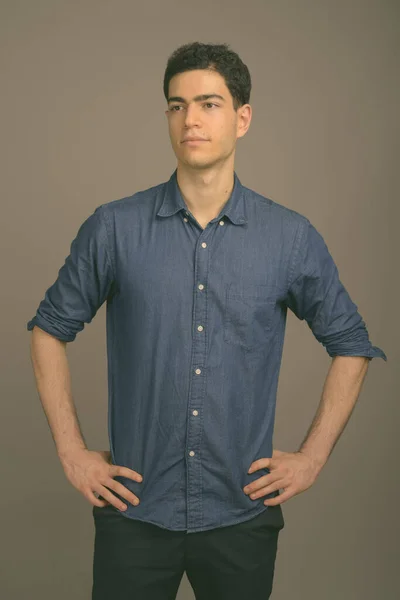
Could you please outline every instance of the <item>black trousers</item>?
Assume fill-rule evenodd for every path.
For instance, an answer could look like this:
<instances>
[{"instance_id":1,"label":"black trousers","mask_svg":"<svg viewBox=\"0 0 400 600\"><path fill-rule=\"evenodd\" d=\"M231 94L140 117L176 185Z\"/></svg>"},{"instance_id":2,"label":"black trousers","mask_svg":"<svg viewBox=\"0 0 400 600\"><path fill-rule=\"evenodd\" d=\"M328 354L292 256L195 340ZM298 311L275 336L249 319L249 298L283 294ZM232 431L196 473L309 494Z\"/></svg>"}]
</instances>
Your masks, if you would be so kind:
<instances>
[{"instance_id":1,"label":"black trousers","mask_svg":"<svg viewBox=\"0 0 400 600\"><path fill-rule=\"evenodd\" d=\"M281 505L267 507L260 515L239 524L188 534L184 531L171 531L153 524L127 518L119 513L112 505L104 507L93 507L93 516L95 525L92 600L175 600L184 571L192 587L196 600L240 600L254 598L258 600L268 600L272 590L279 531L285 526Z\"/></svg>"}]
</instances>

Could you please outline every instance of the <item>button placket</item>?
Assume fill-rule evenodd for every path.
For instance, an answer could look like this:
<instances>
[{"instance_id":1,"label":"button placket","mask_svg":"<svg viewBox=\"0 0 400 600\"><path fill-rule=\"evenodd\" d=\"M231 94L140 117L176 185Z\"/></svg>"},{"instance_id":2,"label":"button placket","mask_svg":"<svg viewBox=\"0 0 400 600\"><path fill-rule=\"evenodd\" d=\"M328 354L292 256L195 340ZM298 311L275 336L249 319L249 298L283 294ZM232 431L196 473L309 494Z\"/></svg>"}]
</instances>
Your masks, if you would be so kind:
<instances>
[{"instance_id":1,"label":"button placket","mask_svg":"<svg viewBox=\"0 0 400 600\"><path fill-rule=\"evenodd\" d=\"M202 522L201 458L201 450L202 424L201 413L204 401L206 382L206 373L204 365L206 356L207 308L207 297L206 284L208 276L209 252L208 244L204 239L210 239L210 232L212 228L208 227L200 233L196 247L194 259L195 263L194 306L193 325L194 329L193 336L192 358L191 369L192 373L188 404L187 447L187 528L198 527Z\"/></svg>"}]
</instances>

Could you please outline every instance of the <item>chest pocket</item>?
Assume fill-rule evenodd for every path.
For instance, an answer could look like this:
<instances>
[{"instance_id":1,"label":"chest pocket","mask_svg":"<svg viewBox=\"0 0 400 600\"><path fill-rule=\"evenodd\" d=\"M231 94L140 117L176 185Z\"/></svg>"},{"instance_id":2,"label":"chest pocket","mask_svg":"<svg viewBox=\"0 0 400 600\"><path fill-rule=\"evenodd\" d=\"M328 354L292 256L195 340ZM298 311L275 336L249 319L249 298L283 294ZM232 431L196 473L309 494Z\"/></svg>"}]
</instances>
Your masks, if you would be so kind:
<instances>
[{"instance_id":1,"label":"chest pocket","mask_svg":"<svg viewBox=\"0 0 400 600\"><path fill-rule=\"evenodd\" d=\"M225 299L224 326L224 341L233 345L240 346L249 351L259 349L266 345L275 312L276 302L273 292L273 286L265 285L249 285L245 287L235 284L229 284L226 290Z\"/></svg>"}]
</instances>

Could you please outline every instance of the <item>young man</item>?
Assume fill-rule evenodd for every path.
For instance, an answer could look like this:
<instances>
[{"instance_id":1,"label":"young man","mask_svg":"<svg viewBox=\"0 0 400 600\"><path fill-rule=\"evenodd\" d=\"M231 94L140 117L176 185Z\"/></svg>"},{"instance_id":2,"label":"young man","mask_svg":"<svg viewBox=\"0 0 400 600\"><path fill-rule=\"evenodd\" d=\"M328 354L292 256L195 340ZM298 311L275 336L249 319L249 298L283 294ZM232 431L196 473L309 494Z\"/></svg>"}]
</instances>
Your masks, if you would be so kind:
<instances>
[{"instance_id":1,"label":"young man","mask_svg":"<svg viewBox=\"0 0 400 600\"><path fill-rule=\"evenodd\" d=\"M350 416L371 358L387 356L370 342L364 321L339 279L337 268L322 237L307 218L241 185L234 168L236 141L247 133L251 120L249 70L226 44L214 45L194 43L177 48L168 61L163 82L170 139L178 165L168 182L98 206L80 227L65 263L27 326L32 332L32 358L38 389L67 479L92 503L95 529L92 599L168 600L175 597L185 571L198 600L268 598L272 589L278 535L284 524L281 503L309 488L315 481ZM276 395L288 308L307 324L332 358L318 412L307 436L297 453L272 450ZM80 430L71 393L66 347L107 301L107 338L110 452L88 450Z\"/></svg>"}]
</instances>

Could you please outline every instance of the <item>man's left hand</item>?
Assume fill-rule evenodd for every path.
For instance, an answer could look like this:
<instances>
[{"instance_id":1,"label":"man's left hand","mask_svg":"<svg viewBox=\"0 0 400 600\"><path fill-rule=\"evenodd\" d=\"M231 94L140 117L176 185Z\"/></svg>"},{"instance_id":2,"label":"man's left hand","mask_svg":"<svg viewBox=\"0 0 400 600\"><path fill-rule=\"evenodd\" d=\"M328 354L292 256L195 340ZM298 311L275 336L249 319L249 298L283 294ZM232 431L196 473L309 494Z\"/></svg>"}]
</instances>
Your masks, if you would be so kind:
<instances>
[{"instance_id":1,"label":"man's left hand","mask_svg":"<svg viewBox=\"0 0 400 600\"><path fill-rule=\"evenodd\" d=\"M280 489L284 492L273 498L265 499L264 504L270 506L278 505L309 488L315 481L320 470L320 468L314 460L300 451L292 453L274 450L271 458L260 458L253 462L250 467L252 472L256 471L262 468L268 468L270 473L261 477L245 487L244 492L254 499L267 495Z\"/></svg>"}]
</instances>

